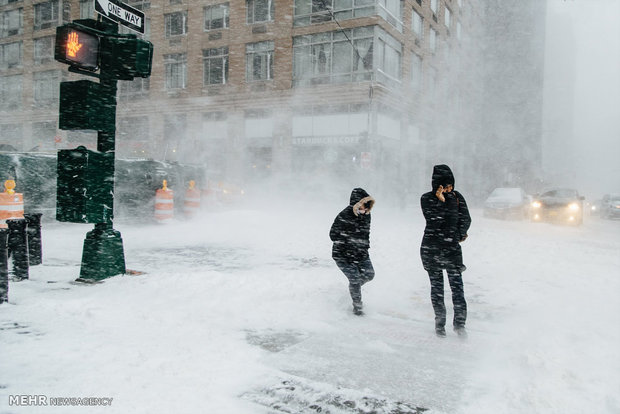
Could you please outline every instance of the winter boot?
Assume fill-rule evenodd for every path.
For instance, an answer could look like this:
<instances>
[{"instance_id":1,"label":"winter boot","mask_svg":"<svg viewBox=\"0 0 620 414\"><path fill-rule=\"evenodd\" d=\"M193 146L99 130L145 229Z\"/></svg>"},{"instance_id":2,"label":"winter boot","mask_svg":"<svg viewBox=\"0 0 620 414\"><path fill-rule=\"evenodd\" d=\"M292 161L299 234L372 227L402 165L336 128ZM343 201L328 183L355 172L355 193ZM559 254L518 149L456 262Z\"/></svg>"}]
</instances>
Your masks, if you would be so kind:
<instances>
[{"instance_id":1,"label":"winter boot","mask_svg":"<svg viewBox=\"0 0 620 414\"><path fill-rule=\"evenodd\" d=\"M436 335L439 337L446 337L446 333L445 328L444 326L436 325L435 328Z\"/></svg>"},{"instance_id":2,"label":"winter boot","mask_svg":"<svg viewBox=\"0 0 620 414\"><path fill-rule=\"evenodd\" d=\"M353 313L356 315L360 316L364 314L363 311L363 305L361 301L359 302L353 302Z\"/></svg>"},{"instance_id":3,"label":"winter boot","mask_svg":"<svg viewBox=\"0 0 620 414\"><path fill-rule=\"evenodd\" d=\"M456 326L454 327L454 331L459 337L463 338L467 338L467 331L466 331L464 326Z\"/></svg>"}]
</instances>

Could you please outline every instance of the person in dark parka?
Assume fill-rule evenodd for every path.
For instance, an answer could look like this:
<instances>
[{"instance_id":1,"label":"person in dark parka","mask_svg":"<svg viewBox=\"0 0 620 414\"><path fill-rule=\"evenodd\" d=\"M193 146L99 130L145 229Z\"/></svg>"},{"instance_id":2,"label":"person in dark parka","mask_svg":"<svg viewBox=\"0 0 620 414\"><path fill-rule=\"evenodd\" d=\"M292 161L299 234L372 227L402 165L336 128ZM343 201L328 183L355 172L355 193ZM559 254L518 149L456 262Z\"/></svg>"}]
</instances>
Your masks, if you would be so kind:
<instances>
[{"instance_id":1,"label":"person in dark parka","mask_svg":"<svg viewBox=\"0 0 620 414\"><path fill-rule=\"evenodd\" d=\"M460 243L466 239L471 220L465 199L462 194L454 190L455 179L452 172L447 165L436 165L433 170L432 181L432 191L421 195L421 208L426 221L426 225L420 251L423 265L429 276L431 284L431 300L435 315L435 328L438 336L445 337L446 310L444 299L444 281L443 270L446 270L452 294L452 299L454 310L453 326L456 333L462 336L466 335L465 326L467 314L467 306L464 295L462 273L465 269Z\"/></svg>"},{"instance_id":2,"label":"person in dark parka","mask_svg":"<svg viewBox=\"0 0 620 414\"><path fill-rule=\"evenodd\" d=\"M369 238L371 219L370 212L376 201L362 188L354 188L351 193L349 205L338 214L333 223L330 230L330 238L333 242L332 257L339 268L349 280L349 290L353 303L353 312L357 315L361 315L363 306L361 296L361 286L374 278L374 269L368 253L370 246Z\"/></svg>"}]
</instances>

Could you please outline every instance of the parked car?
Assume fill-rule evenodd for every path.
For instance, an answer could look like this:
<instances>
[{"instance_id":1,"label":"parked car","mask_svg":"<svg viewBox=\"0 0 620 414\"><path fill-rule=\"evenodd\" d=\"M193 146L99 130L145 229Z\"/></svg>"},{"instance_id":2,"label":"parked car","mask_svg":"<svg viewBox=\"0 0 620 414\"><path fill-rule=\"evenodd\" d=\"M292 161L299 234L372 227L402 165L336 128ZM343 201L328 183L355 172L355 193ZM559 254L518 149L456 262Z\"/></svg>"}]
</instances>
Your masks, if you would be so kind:
<instances>
[{"instance_id":1,"label":"parked car","mask_svg":"<svg viewBox=\"0 0 620 414\"><path fill-rule=\"evenodd\" d=\"M530 199L523 189L517 187L515 188L498 188L494 189L485 202L483 212L484 217L489 217L503 219L523 219L527 218L530 204Z\"/></svg>"},{"instance_id":2,"label":"parked car","mask_svg":"<svg viewBox=\"0 0 620 414\"><path fill-rule=\"evenodd\" d=\"M616 218L620 218L620 193L616 194L605 194L601 202L599 215L603 218L609 219Z\"/></svg>"},{"instance_id":3,"label":"parked car","mask_svg":"<svg viewBox=\"0 0 620 414\"><path fill-rule=\"evenodd\" d=\"M539 221L559 223L579 225L583 223L583 201L585 198L579 194L576 190L567 188L555 188L546 191L534 197L531 207L531 221Z\"/></svg>"}]
</instances>

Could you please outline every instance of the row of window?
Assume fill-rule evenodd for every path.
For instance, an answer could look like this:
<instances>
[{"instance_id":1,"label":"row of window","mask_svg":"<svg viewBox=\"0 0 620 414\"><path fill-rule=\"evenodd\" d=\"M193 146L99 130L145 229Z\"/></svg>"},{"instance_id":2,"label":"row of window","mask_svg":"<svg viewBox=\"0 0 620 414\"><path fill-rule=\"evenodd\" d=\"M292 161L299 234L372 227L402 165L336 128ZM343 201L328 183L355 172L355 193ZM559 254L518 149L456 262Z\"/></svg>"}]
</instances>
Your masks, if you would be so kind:
<instances>
[{"instance_id":1,"label":"row of window","mask_svg":"<svg viewBox=\"0 0 620 414\"><path fill-rule=\"evenodd\" d=\"M357 82L371 79L375 75L377 80L387 85L398 86L401 80L402 45L379 26L369 26L352 29L293 37L293 87L320 84ZM245 74L247 82L274 80L274 41L246 44ZM229 47L203 49L203 86L228 84L229 68ZM187 53L164 54L164 77L166 90L186 89L187 85ZM57 98L58 70L34 72L35 88L35 103L51 101ZM0 108L13 110L21 104L21 75L0 77ZM17 42L1 46L0 64L5 67L21 60L21 43ZM150 87L150 79L138 79L132 82L121 82L119 88L121 96L131 96L145 93ZM42 62L52 58L54 36L37 39L35 50L35 61ZM411 83L417 91L422 86L422 58L413 53L411 65Z\"/></svg>"},{"instance_id":2,"label":"row of window","mask_svg":"<svg viewBox=\"0 0 620 414\"><path fill-rule=\"evenodd\" d=\"M57 70L52 70L48 71L34 72L33 77L34 102L35 106L45 106L58 101L59 90L58 86L62 76L61 72ZM11 110L20 109L22 105L22 75L14 75L10 76L0 76L0 109L5 110Z\"/></svg>"},{"instance_id":3,"label":"row of window","mask_svg":"<svg viewBox=\"0 0 620 414\"><path fill-rule=\"evenodd\" d=\"M399 42L378 26L370 26L358 28L293 37L293 86L303 86L316 84L357 82L372 79L375 68L380 81L389 84L399 83L401 78L401 65L402 47ZM245 73L247 82L271 80L274 74L274 41L265 41L246 45L246 67ZM203 50L203 85L227 84L229 67L229 58L228 47ZM164 54L166 89L182 89L186 87L187 77L187 54Z\"/></svg>"},{"instance_id":4,"label":"row of window","mask_svg":"<svg viewBox=\"0 0 620 414\"><path fill-rule=\"evenodd\" d=\"M7 69L22 67L23 49L22 41L4 44L0 44L0 69ZM34 59L34 64L37 65L48 63L54 61L54 46L55 36L47 36L45 37L34 39L34 51L33 55Z\"/></svg>"},{"instance_id":5,"label":"row of window","mask_svg":"<svg viewBox=\"0 0 620 414\"><path fill-rule=\"evenodd\" d=\"M402 13L400 0L295 0L294 9L294 26L302 26L327 22L334 20L342 20L363 17L378 14L402 32ZM274 0L246 0L247 11L246 23L251 24L270 22L274 20ZM204 7L204 31L229 28L229 3L223 3ZM188 22L187 11L180 11L164 15L166 38L188 34ZM421 37L422 31L422 16L413 8L412 30ZM444 20L447 27L451 27L452 21L450 8L445 7ZM431 9L436 14L437 0L432 0ZM457 32L460 33L460 22L457 22Z\"/></svg>"},{"instance_id":6,"label":"row of window","mask_svg":"<svg viewBox=\"0 0 620 414\"><path fill-rule=\"evenodd\" d=\"M41 30L51 28L70 21L71 17L69 1L50 0L45 2L34 4L34 19L33 30ZM23 8L4 11L0 16L0 37L6 37L23 34Z\"/></svg>"},{"instance_id":7,"label":"row of window","mask_svg":"<svg viewBox=\"0 0 620 414\"><path fill-rule=\"evenodd\" d=\"M326 16L338 18L338 13L344 13L340 17L358 17L366 13L368 7L374 8L377 1L381 9L390 12L388 17L400 10L399 0L297 0L295 4L296 19L309 18L308 23L320 22L317 16ZM347 67L353 48L343 43L326 53L323 46L316 46L324 51L318 53L312 48L312 62L309 70L301 61L304 57L300 47L295 53L303 55L297 59L304 76L295 79L295 84L307 84L306 76L309 72L313 73L311 83L318 83L363 80L369 78L365 74L353 74L354 70L335 76L327 76L330 53L336 52L335 70L337 74L341 65ZM273 65L273 53L268 50L246 51L250 55L246 65L246 79L250 81L272 79ZM65 18L69 17L69 2L51 1L35 4L35 28L45 28L57 24L59 17L59 7L66 9ZM228 58L220 52L221 57L209 56L205 65L205 84L227 83ZM166 67L167 85L170 89L185 88L186 70L184 70L183 54L166 56L168 63ZM229 23L229 3L204 7L204 30L227 28ZM273 0L247 0L248 22L268 21L273 19ZM0 45L0 69L20 67L22 58L22 46L21 42ZM187 34L187 11L165 14L166 36L171 37ZM15 9L2 13L2 36L9 36L21 32L22 9ZM53 57L53 37L35 38L34 64L42 64L51 61ZM411 29L418 43L424 39L423 17L413 8ZM82 19L94 14L94 2L90 0L81 0L80 5ZM434 54L437 44L437 31L431 26L429 30L429 48ZM396 68L392 61L397 60L388 49L386 66ZM383 71L394 78L399 78L397 70ZM256 44L259 49L273 49L273 45L265 44ZM364 48L362 42L356 42L357 55ZM450 10L446 7L446 24L450 25ZM141 1L135 5L142 8L150 6ZM457 37L460 37L460 22L457 22ZM432 1L431 8L435 13L436 2ZM343 49L344 55L339 55L339 49Z\"/></svg>"}]
</instances>

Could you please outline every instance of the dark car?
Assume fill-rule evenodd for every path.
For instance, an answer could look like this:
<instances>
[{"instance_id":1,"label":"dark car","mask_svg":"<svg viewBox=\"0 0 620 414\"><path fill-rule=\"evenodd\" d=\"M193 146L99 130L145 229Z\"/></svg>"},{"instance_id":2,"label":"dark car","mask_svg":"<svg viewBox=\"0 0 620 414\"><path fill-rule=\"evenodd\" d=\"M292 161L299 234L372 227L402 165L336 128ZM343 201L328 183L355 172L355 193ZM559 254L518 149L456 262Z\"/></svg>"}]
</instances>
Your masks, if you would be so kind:
<instances>
[{"instance_id":1,"label":"dark car","mask_svg":"<svg viewBox=\"0 0 620 414\"><path fill-rule=\"evenodd\" d=\"M599 213L602 218L610 219L615 218L620 218L620 193L616 194L608 194L604 195L600 205L600 209Z\"/></svg>"},{"instance_id":2,"label":"dark car","mask_svg":"<svg viewBox=\"0 0 620 414\"><path fill-rule=\"evenodd\" d=\"M583 203L584 197L579 195L577 191L573 189L563 188L556 188L544 192L534 197L531 207L531 217L532 221L539 221L559 223L579 225L583 223Z\"/></svg>"},{"instance_id":3,"label":"dark car","mask_svg":"<svg viewBox=\"0 0 620 414\"><path fill-rule=\"evenodd\" d=\"M494 189L485 202L483 212L484 217L498 218L503 219L523 219L527 218L530 204L530 199L523 189L519 188L507 188L498 188Z\"/></svg>"}]
</instances>

